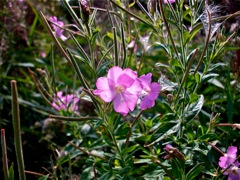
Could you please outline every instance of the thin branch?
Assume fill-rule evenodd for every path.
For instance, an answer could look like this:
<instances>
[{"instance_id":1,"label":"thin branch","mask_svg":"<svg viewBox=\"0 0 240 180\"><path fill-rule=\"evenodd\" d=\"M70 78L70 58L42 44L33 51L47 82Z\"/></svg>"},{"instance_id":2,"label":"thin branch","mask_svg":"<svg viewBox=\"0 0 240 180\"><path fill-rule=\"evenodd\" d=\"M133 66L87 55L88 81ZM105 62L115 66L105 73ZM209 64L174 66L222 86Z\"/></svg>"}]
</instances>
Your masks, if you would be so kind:
<instances>
[{"instance_id":1,"label":"thin branch","mask_svg":"<svg viewBox=\"0 0 240 180\"><path fill-rule=\"evenodd\" d=\"M105 158L96 154L94 154L88 151L83 149L84 148L79 147L73 143L69 141L69 143L77 149L88 155L93 156L99 158L103 160L107 160Z\"/></svg>"}]
</instances>

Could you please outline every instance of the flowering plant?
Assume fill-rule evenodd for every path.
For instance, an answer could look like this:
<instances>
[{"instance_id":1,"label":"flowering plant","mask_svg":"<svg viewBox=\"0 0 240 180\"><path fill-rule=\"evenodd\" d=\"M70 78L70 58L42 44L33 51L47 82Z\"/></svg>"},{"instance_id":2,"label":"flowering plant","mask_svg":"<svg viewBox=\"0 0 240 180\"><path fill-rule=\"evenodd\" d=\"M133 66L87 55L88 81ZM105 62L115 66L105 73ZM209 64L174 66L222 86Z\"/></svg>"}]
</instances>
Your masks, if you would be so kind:
<instances>
[{"instance_id":1,"label":"flowering plant","mask_svg":"<svg viewBox=\"0 0 240 180\"><path fill-rule=\"evenodd\" d=\"M97 88L94 92L94 94L100 96L105 102L109 102L113 101L114 105L114 110L120 113L124 116L126 116L130 110L133 111L138 101L139 97L141 97L140 108L143 110L150 108L154 106L155 102L154 102L157 97L160 90L160 85L156 83L151 83L151 78L152 74L148 73L147 75L143 75L138 79L136 73L130 69L126 69L122 70L121 68L115 66L109 69L107 77L102 77L98 79L96 84Z\"/></svg>"},{"instance_id":2,"label":"flowering plant","mask_svg":"<svg viewBox=\"0 0 240 180\"><path fill-rule=\"evenodd\" d=\"M239 12L224 16L218 15L218 8L204 3L204 1L181 1L149 0L146 9L140 1L135 1L131 4L127 1L120 1L110 0L108 9L101 8L101 3L93 7L93 1L80 0L77 6L66 0L62 0L71 17L68 21L70 23L65 25L54 16L45 14L40 11L41 18L63 58L56 62L52 53L51 58L52 68L49 75L45 73L36 74L29 70L35 85L39 92L53 110L54 107L57 111L52 111L48 118L64 124L63 129L66 141L60 145L51 146L53 150L55 159L51 159L49 170L40 172L34 172L30 169L24 170L23 158L19 154L19 173L21 178L25 180L25 174L33 174L42 178L59 179L169 179L189 180L202 178L215 180L226 176L230 179L239 179L239 159L237 155L239 131L235 131L239 127L235 117L239 117L237 113L239 90L233 91L233 86L238 80L231 81L238 70L232 72L223 52L229 43L233 43L234 32L224 33L223 25L230 18L238 16ZM70 81L64 74L58 75L62 68L71 75ZM65 87L76 94L62 94ZM223 149L229 146L227 153L223 154L219 148ZM134 12L137 6L139 11ZM59 66L54 65L60 61ZM64 37L63 32L69 37Z\"/></svg>"}]
</instances>

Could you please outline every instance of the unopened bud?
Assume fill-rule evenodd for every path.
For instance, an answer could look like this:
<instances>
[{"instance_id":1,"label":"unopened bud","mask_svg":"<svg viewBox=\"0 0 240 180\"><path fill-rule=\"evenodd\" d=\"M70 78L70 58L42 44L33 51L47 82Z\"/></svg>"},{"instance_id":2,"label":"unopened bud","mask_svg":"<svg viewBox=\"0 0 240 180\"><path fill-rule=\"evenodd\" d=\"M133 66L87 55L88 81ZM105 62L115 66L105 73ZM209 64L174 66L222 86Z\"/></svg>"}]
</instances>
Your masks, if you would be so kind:
<instances>
[{"instance_id":1,"label":"unopened bud","mask_svg":"<svg viewBox=\"0 0 240 180\"><path fill-rule=\"evenodd\" d=\"M147 7L148 11L150 14L154 14L154 12L156 8L156 0L148 0Z\"/></svg>"},{"instance_id":2,"label":"unopened bud","mask_svg":"<svg viewBox=\"0 0 240 180\"><path fill-rule=\"evenodd\" d=\"M240 129L240 124L233 124L234 127Z\"/></svg>"},{"instance_id":3,"label":"unopened bud","mask_svg":"<svg viewBox=\"0 0 240 180\"><path fill-rule=\"evenodd\" d=\"M82 8L82 13L83 23L87 24L89 20L90 13L90 9L88 5L86 0L80 0L81 10Z\"/></svg>"},{"instance_id":4,"label":"unopened bud","mask_svg":"<svg viewBox=\"0 0 240 180\"><path fill-rule=\"evenodd\" d=\"M178 149L173 147L173 146L169 144L163 149L168 153L164 158L168 160L174 157L175 157L183 161L185 161L184 155L181 153L180 153Z\"/></svg>"}]
</instances>

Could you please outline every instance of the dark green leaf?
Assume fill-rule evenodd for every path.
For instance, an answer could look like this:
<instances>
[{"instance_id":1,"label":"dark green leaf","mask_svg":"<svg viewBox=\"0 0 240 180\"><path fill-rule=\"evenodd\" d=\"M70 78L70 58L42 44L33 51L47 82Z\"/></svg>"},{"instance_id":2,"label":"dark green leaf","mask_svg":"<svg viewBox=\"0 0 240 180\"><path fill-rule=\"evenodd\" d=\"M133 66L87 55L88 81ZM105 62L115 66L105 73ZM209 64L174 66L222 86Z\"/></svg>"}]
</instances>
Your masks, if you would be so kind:
<instances>
[{"instance_id":1,"label":"dark green leaf","mask_svg":"<svg viewBox=\"0 0 240 180\"><path fill-rule=\"evenodd\" d=\"M151 140L149 141L147 146L149 146L153 145L170 135L177 132L178 130L179 132L180 124L177 120L173 120L173 121L160 125L160 127L156 130L152 136Z\"/></svg>"},{"instance_id":2,"label":"dark green leaf","mask_svg":"<svg viewBox=\"0 0 240 180\"><path fill-rule=\"evenodd\" d=\"M181 162L180 164L180 161L178 159L174 158L173 160L172 158L172 172L175 177L180 180L185 180L184 175L184 170L183 172L184 166Z\"/></svg>"},{"instance_id":3,"label":"dark green leaf","mask_svg":"<svg viewBox=\"0 0 240 180\"><path fill-rule=\"evenodd\" d=\"M129 153L135 150L138 146L138 144L135 145L127 148L124 148L123 152L122 150L122 155L124 158L127 154L128 153Z\"/></svg>"},{"instance_id":4,"label":"dark green leaf","mask_svg":"<svg viewBox=\"0 0 240 180\"><path fill-rule=\"evenodd\" d=\"M114 172L110 171L105 173L100 177L99 176L99 180L107 180L111 179L112 175L113 177L113 173Z\"/></svg>"},{"instance_id":5,"label":"dark green leaf","mask_svg":"<svg viewBox=\"0 0 240 180\"><path fill-rule=\"evenodd\" d=\"M122 175L128 174L128 173L132 168L129 166L127 166L125 167L119 171L119 174Z\"/></svg>"},{"instance_id":6,"label":"dark green leaf","mask_svg":"<svg viewBox=\"0 0 240 180\"><path fill-rule=\"evenodd\" d=\"M194 118L194 117L198 115L201 110L204 103L204 96L202 95L200 95L199 94L198 99L196 102L192 103L185 108L185 117L188 122Z\"/></svg>"},{"instance_id":7,"label":"dark green leaf","mask_svg":"<svg viewBox=\"0 0 240 180\"><path fill-rule=\"evenodd\" d=\"M43 176L37 179L40 180L47 180L49 176L49 174L44 176Z\"/></svg>"},{"instance_id":8,"label":"dark green leaf","mask_svg":"<svg viewBox=\"0 0 240 180\"><path fill-rule=\"evenodd\" d=\"M192 168L187 174L187 176L186 174L187 180L192 180L196 178L194 177L196 177L202 172L203 168L202 164L198 164Z\"/></svg>"},{"instance_id":9,"label":"dark green leaf","mask_svg":"<svg viewBox=\"0 0 240 180\"><path fill-rule=\"evenodd\" d=\"M210 141L217 140L220 138L216 135L218 134L211 133L207 133L209 134L205 134L198 138L199 140L204 141Z\"/></svg>"}]
</instances>

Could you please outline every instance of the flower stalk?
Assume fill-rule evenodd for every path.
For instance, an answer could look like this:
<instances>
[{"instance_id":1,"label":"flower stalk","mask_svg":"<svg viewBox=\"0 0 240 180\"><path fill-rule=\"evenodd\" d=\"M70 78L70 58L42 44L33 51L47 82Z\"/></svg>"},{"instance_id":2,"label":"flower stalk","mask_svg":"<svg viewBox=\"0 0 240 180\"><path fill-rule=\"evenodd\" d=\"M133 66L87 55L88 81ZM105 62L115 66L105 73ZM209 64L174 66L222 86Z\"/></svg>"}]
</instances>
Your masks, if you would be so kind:
<instances>
[{"instance_id":1,"label":"flower stalk","mask_svg":"<svg viewBox=\"0 0 240 180\"><path fill-rule=\"evenodd\" d=\"M3 165L4 176L6 180L10 179L9 178L8 163L7 153L7 149L5 135L5 129L1 129L1 135L2 149Z\"/></svg>"},{"instance_id":2,"label":"flower stalk","mask_svg":"<svg viewBox=\"0 0 240 180\"><path fill-rule=\"evenodd\" d=\"M12 101L12 113L13 119L14 137L14 141L16 153L18 166L20 180L26 180L26 177L24 171L24 163L22 147L21 133L20 120L20 115L18 99L17 84L18 83L14 80L12 80L11 83Z\"/></svg>"}]
</instances>

